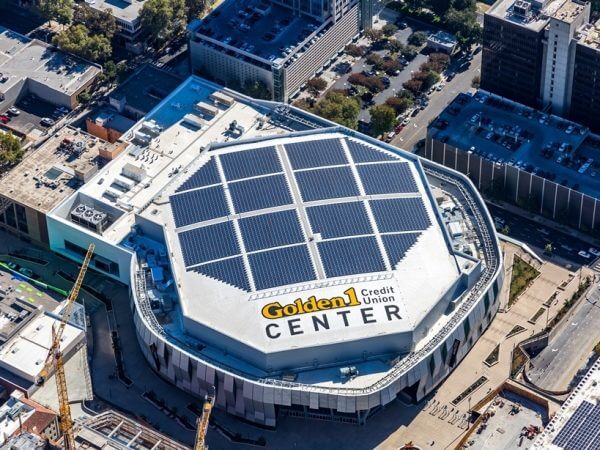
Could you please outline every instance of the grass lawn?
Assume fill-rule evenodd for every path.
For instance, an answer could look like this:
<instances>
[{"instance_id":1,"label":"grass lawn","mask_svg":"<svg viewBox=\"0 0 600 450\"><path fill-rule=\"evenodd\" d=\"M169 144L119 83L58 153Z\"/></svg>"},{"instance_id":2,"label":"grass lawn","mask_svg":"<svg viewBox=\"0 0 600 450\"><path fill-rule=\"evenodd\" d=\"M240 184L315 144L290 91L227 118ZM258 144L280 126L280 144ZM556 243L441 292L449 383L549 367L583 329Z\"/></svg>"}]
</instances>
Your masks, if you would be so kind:
<instances>
[{"instance_id":1,"label":"grass lawn","mask_svg":"<svg viewBox=\"0 0 600 450\"><path fill-rule=\"evenodd\" d=\"M524 290L528 287L532 280L538 276L540 272L515 254L512 270L512 277L510 287L509 301L508 306L510 307Z\"/></svg>"}]
</instances>

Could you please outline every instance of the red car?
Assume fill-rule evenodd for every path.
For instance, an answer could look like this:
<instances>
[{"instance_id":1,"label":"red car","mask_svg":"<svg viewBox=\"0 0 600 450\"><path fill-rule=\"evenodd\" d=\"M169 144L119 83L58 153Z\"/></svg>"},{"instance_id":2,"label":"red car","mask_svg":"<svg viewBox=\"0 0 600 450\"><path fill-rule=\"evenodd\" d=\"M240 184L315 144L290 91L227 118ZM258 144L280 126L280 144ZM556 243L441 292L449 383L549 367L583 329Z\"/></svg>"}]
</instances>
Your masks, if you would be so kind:
<instances>
[{"instance_id":1,"label":"red car","mask_svg":"<svg viewBox=\"0 0 600 450\"><path fill-rule=\"evenodd\" d=\"M6 115L0 115L0 122L4 123L5 124L9 122L11 118Z\"/></svg>"}]
</instances>

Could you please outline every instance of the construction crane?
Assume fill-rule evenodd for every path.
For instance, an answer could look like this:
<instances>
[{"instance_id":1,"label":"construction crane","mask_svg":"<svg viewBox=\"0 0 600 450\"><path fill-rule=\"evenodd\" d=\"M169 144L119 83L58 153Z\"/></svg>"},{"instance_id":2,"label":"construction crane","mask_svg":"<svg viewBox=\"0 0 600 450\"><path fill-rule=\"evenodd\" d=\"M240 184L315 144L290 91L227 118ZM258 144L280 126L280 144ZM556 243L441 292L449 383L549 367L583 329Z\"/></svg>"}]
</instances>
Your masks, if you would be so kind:
<instances>
[{"instance_id":1,"label":"construction crane","mask_svg":"<svg viewBox=\"0 0 600 450\"><path fill-rule=\"evenodd\" d=\"M65 308L63 308L61 321L57 330L53 328L52 333L52 342L43 367L38 377L38 384L43 384L52 368L54 368L58 395L59 409L59 421L60 429L63 435L63 447L67 450L75 450L75 441L73 427L73 422L69 403L65 373L63 356L60 346L62 336L70 317L88 267L94 251L94 244L90 244L76 280L66 300Z\"/></svg>"},{"instance_id":2,"label":"construction crane","mask_svg":"<svg viewBox=\"0 0 600 450\"><path fill-rule=\"evenodd\" d=\"M209 422L210 415L214 404L215 399L214 386L210 393L206 395L201 417L198 419L198 423L194 450L208 450L208 446L206 445L205 440Z\"/></svg>"}]
</instances>

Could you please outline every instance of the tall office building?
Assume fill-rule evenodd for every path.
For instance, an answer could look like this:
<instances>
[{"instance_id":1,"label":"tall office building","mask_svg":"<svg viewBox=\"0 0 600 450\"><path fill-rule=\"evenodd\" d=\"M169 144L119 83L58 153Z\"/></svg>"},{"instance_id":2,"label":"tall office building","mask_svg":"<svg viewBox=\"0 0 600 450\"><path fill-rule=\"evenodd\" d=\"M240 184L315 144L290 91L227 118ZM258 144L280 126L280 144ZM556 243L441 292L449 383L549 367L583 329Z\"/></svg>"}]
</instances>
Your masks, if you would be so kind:
<instances>
[{"instance_id":1,"label":"tall office building","mask_svg":"<svg viewBox=\"0 0 600 450\"><path fill-rule=\"evenodd\" d=\"M297 92L306 81L330 62L354 36L358 36L361 29L370 27L373 9L372 0L253 0L246 2L235 0L226 0L204 19L192 22L189 27L191 65L194 72L205 75L231 87L241 87L259 80L266 85L275 100L286 101Z\"/></svg>"},{"instance_id":2,"label":"tall office building","mask_svg":"<svg viewBox=\"0 0 600 450\"><path fill-rule=\"evenodd\" d=\"M577 0L498 0L485 15L484 23L481 86L487 90L529 106L550 111L555 114L571 117L597 130L600 100L600 89L595 74L600 72L600 46L597 42L598 38L597 27L590 24L590 3Z\"/></svg>"}]
</instances>

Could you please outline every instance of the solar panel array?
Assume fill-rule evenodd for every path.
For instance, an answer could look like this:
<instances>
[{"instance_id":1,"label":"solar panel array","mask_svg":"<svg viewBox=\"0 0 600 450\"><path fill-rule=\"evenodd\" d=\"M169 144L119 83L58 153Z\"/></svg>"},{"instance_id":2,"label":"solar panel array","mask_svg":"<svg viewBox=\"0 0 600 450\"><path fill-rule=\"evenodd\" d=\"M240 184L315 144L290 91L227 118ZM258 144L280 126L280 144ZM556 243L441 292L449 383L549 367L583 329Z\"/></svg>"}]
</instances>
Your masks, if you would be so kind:
<instances>
[{"instance_id":1,"label":"solar panel array","mask_svg":"<svg viewBox=\"0 0 600 450\"><path fill-rule=\"evenodd\" d=\"M587 401L583 401L576 410L554 439L552 443L566 450L595 450L600 448L600 405L595 405Z\"/></svg>"},{"instance_id":2,"label":"solar panel array","mask_svg":"<svg viewBox=\"0 0 600 450\"><path fill-rule=\"evenodd\" d=\"M246 291L267 289L290 284L310 281L323 277L333 277L384 271L395 267L415 244L422 232L432 225L410 165L390 153L352 139L328 139L303 141L212 155L211 159L187 178L169 199L186 269L219 280Z\"/></svg>"}]
</instances>

